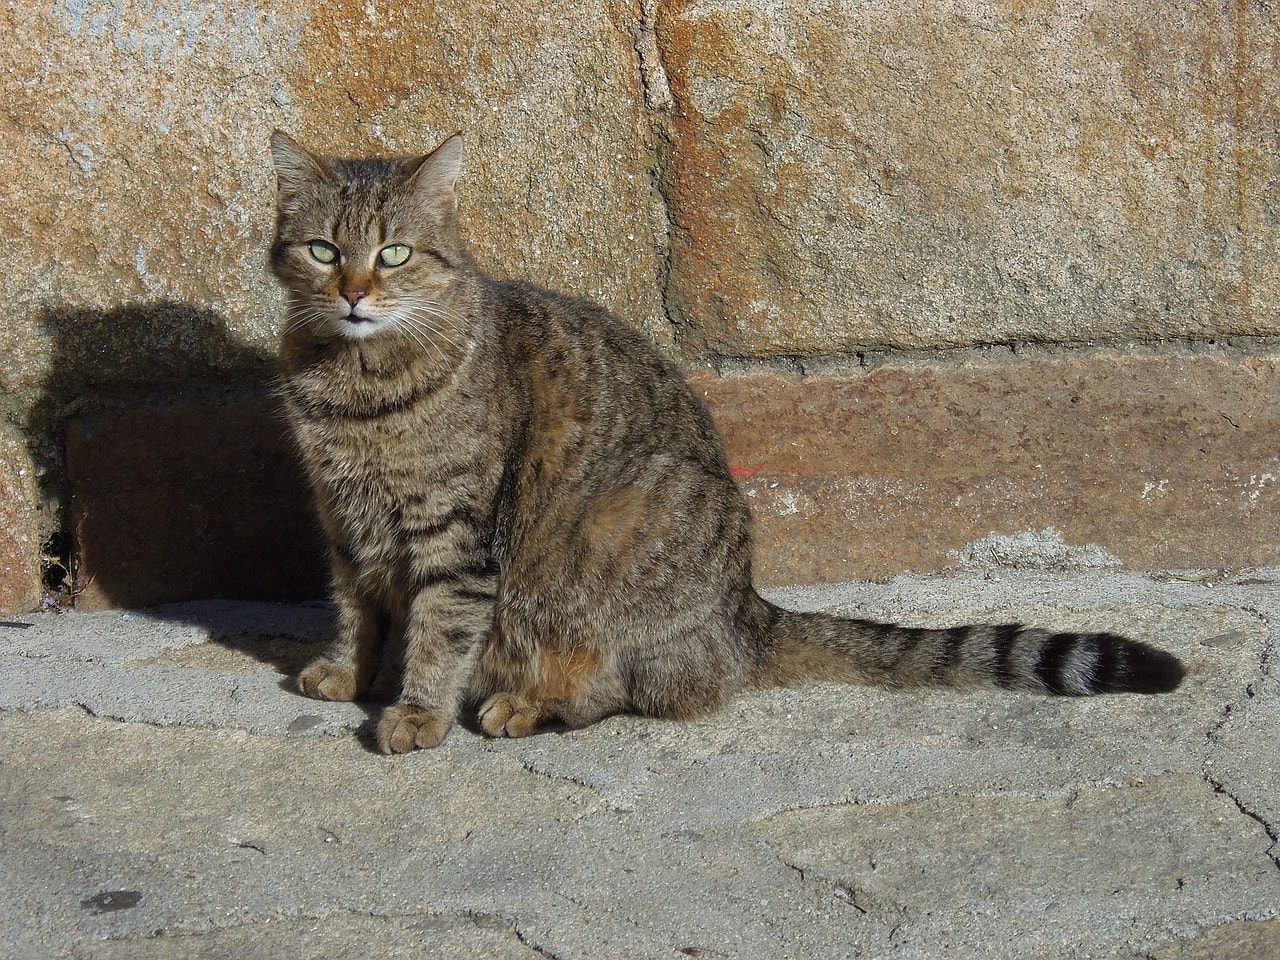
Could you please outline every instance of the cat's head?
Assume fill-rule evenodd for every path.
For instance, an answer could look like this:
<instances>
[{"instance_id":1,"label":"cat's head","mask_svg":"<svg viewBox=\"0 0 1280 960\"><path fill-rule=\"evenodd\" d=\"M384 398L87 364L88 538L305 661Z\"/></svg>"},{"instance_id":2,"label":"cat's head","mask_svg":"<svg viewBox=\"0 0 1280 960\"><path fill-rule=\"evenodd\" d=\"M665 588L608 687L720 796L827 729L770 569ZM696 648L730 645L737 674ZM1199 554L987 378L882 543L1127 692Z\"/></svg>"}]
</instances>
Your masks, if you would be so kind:
<instances>
[{"instance_id":1,"label":"cat's head","mask_svg":"<svg viewBox=\"0 0 1280 960\"><path fill-rule=\"evenodd\" d=\"M277 234L271 250L271 269L290 294L286 329L324 339L362 340L396 331L421 343L450 339L454 316L448 302L450 293L471 263L457 226L456 183L464 168L461 135L452 136L428 156L381 160L341 160L312 153L278 130L271 140L278 185Z\"/></svg>"}]
</instances>

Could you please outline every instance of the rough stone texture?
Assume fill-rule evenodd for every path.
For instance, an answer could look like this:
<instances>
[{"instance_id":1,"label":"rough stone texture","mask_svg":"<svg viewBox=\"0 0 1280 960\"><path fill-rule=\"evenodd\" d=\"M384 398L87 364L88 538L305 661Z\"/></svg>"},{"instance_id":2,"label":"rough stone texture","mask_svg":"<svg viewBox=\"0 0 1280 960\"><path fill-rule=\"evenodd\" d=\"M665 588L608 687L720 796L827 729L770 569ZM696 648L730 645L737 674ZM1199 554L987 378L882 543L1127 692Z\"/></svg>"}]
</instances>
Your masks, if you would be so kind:
<instances>
[{"instance_id":1,"label":"rough stone texture","mask_svg":"<svg viewBox=\"0 0 1280 960\"><path fill-rule=\"evenodd\" d=\"M78 945L75 960L275 960L366 960L374 946L383 960L417 960L428 955L433 960L540 960L541 953L522 944L512 924L500 916L479 916L424 913L403 916L386 916L336 913L321 920L313 918L280 918L270 922L217 929L201 936L132 937Z\"/></svg>"},{"instance_id":2,"label":"rough stone texture","mask_svg":"<svg viewBox=\"0 0 1280 960\"><path fill-rule=\"evenodd\" d=\"M1268 842L1263 826L1240 816L1230 800L1196 777L1146 779L1136 787L1077 788L1052 798L958 796L909 802L813 808L776 815L756 828L781 861L869 916L925 919L929 927L942 932L944 945L971 950L985 942L993 957L1057 957L1070 940L1033 927L1022 936L991 940L980 917L991 902L1010 902L1028 917L1050 918L1058 931L1092 925L1092 935L1129 936L1139 916L1157 917L1166 927L1186 928L1205 912L1221 914L1237 909L1236 884L1264 895L1277 886L1277 866L1265 853ZM938 884L940 860L960 882ZM1259 899L1245 908L1259 912L1269 906Z\"/></svg>"},{"instance_id":3,"label":"rough stone texture","mask_svg":"<svg viewBox=\"0 0 1280 960\"><path fill-rule=\"evenodd\" d=\"M267 135L277 125L333 153L422 152L461 128L470 146L462 200L467 232L486 267L601 300L684 359L820 356L1017 341L1081 344L1280 336L1280 52L1275 11L1266 4L1196 0L1067 4L933 0L924 4L780 5L770 0L414 2L44 0L0 6L8 64L0 74L0 235L0 266L14 301L0 338L0 410L24 427L40 476L41 535L67 529L62 444L67 418L107 409L183 403L223 404L266 385L281 297L263 270L273 211ZM1271 562L1273 461L1269 439L1224 407L1270 409L1270 373L1126 378L1083 354L1063 368L1094 413L1068 416L1068 383L1036 400L1037 365L951 383L954 372L876 373L845 390L807 381L808 401L773 379L728 382L712 391L761 517L765 579L834 578L933 568L985 535L1055 529L1068 547L1096 545L1130 566ZM77 477L82 505L114 485L107 458L103 478ZM1174 439L1182 429L1213 441L1188 459ZM133 574L109 573L86 540L81 563L120 583ZM852 452L813 454L793 478L790 447ZM800 557L804 548L840 542L828 559ZM769 432L803 404L811 417ZM926 409L954 393L955 416ZM20 443L3 470L26 469ZM132 570L156 572L135 549ZM753 450L783 472L762 473ZM1244 369L1221 357L1205 369ZM1269 348L1249 345L1269 370ZM174 595L161 586L128 597Z\"/></svg>"},{"instance_id":4,"label":"rough stone texture","mask_svg":"<svg viewBox=\"0 0 1280 960\"><path fill-rule=\"evenodd\" d=\"M1259 756L1254 748L1260 737L1273 736L1280 728L1280 674L1273 668L1248 689L1248 697L1223 718L1222 724L1213 734L1216 757L1211 773L1215 782L1237 799L1241 809L1265 823L1280 823L1280 756ZM1274 663L1278 651L1274 647L1269 650L1268 663ZM1280 845L1272 852L1280 857Z\"/></svg>"},{"instance_id":5,"label":"rough stone texture","mask_svg":"<svg viewBox=\"0 0 1280 960\"><path fill-rule=\"evenodd\" d=\"M502 917L424 912L408 916L364 915L338 912L324 918L283 918L267 923L228 927L194 937L189 934L130 937L78 945L74 960L285 960L366 960L374 943L379 957L389 960L418 960L426 955L436 960L537 960L544 955L521 943L513 924Z\"/></svg>"},{"instance_id":6,"label":"rough stone texture","mask_svg":"<svg viewBox=\"0 0 1280 960\"><path fill-rule=\"evenodd\" d=\"M1150 953L1150 960L1273 960L1280 955L1280 922L1247 921L1222 925L1189 942L1173 944Z\"/></svg>"},{"instance_id":7,"label":"rough stone texture","mask_svg":"<svg viewBox=\"0 0 1280 960\"><path fill-rule=\"evenodd\" d=\"M1280 623L1280 567L1214 586L1104 571L915 577L772 595L786 604L925 625L1021 620L1066 629L1110 629L1165 646L1189 663L1188 679L1172 695L1060 698L982 691L891 691L835 685L747 693L715 716L683 724L620 716L568 734L490 741L460 726L433 752L388 759L366 746L377 705L304 700L284 677L330 628L330 610L218 601L150 609L26 617L27 627L0 629L0 942L14 958L292 958L404 956L659 960L696 958L920 960L1127 960L1262 957L1280 914L1275 821L1218 778L1227 751L1273 771L1280 746L1276 719L1255 714L1250 739L1224 744L1213 735L1271 675Z\"/></svg>"},{"instance_id":8,"label":"rough stone texture","mask_svg":"<svg viewBox=\"0 0 1280 960\"><path fill-rule=\"evenodd\" d=\"M0 124L7 146L0 160L0 232L25 240L0 249L0 267L20 301L0 338L0 389L39 386L80 359L127 382L154 379L153 363L235 368L243 352L269 350L280 298L262 267L272 222L274 181L266 142L273 127L285 126L305 141L335 153L422 152L460 128L469 136L469 169L462 200L479 254L498 271L523 273L623 308L655 336L664 336L659 279L667 222L650 177L649 127L636 68L629 11L606 4L548 3L488 4L465 0L437 4L200 2L189 0L133 5L86 0L0 7L0 30L9 40L7 67L0 79ZM86 320L102 329L84 342L63 331Z\"/></svg>"},{"instance_id":9,"label":"rough stone texture","mask_svg":"<svg viewBox=\"0 0 1280 960\"><path fill-rule=\"evenodd\" d=\"M1139 569L1230 568L1276 563L1280 554L1273 532L1280 524L1279 357L1095 355L942 366L885 366L861 375L804 378L763 373L722 378L700 373L692 382L708 403L726 439L733 469L757 516L756 556L760 580L775 583L887 576L904 569L933 570L963 559L965 545L991 535L1054 528L1068 547L1091 548L1097 565L1121 564ZM1062 549L1061 558L1090 555Z\"/></svg>"},{"instance_id":10,"label":"rough stone texture","mask_svg":"<svg viewBox=\"0 0 1280 960\"><path fill-rule=\"evenodd\" d=\"M1264 4L1188 2L1141 3L937 2L905 4L779 4L763 0L693 0L659 5L657 36L675 104L669 194L674 227L671 301L691 350L758 356L1029 340L1057 342L1276 333L1280 269L1272 253L1280 242L1279 65L1276 12Z\"/></svg>"},{"instance_id":11,"label":"rough stone texture","mask_svg":"<svg viewBox=\"0 0 1280 960\"><path fill-rule=\"evenodd\" d=\"M36 486L31 459L16 430L0 421L0 615L31 609L40 603L39 553Z\"/></svg>"},{"instance_id":12,"label":"rough stone texture","mask_svg":"<svg viewBox=\"0 0 1280 960\"><path fill-rule=\"evenodd\" d=\"M279 408L267 402L223 407L178 406L99 414L73 422L68 435L68 463L72 497L71 512L75 543L74 584L77 606L90 610L213 596L253 598L310 599L325 594L324 548L311 512L309 492Z\"/></svg>"},{"instance_id":13,"label":"rough stone texture","mask_svg":"<svg viewBox=\"0 0 1280 960\"><path fill-rule=\"evenodd\" d=\"M1280 562L1274 531L1280 526L1280 357L1097 355L934 366L887 366L853 376L800 377L766 373L691 377L726 438L732 469L756 516L756 575L760 583L828 582L964 566L982 569L1022 566L1067 570L1117 567L1174 570L1239 567ZM307 494L277 410L260 405L161 407L86 417L68 433L79 603L92 606L151 603L215 595L308 597L324 595L323 550L313 532Z\"/></svg>"},{"instance_id":14,"label":"rough stone texture","mask_svg":"<svg viewBox=\"0 0 1280 960\"><path fill-rule=\"evenodd\" d=\"M480 256L495 268L599 298L667 342L670 305L688 350L736 355L827 354L876 346L933 347L1010 340L1085 341L1277 333L1278 151L1280 79L1274 11L1255 3L952 3L840 7L728 2L479 3L219 3L177 0L145 5L52 0L0 8L11 64L0 80L0 122L12 147L1 160L0 229L25 241L0 250L0 263L21 301L0 357L0 387L33 386L58 373L46 340L82 316L106 324L109 365L134 377L154 344L234 368L239 346L268 347L279 297L261 268L272 212L266 136L277 124L336 152L424 150L458 128L470 135L471 170L462 201ZM139 344L137 317L168 310L169 324Z\"/></svg>"}]
</instances>

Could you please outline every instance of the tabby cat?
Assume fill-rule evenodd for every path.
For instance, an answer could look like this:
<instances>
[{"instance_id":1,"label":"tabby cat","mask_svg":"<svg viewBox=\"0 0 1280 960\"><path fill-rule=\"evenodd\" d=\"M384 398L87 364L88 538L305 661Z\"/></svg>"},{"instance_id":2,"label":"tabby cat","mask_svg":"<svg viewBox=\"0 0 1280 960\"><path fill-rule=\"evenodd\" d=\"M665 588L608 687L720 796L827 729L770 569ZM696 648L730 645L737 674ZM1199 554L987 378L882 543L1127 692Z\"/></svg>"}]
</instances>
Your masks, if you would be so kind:
<instances>
[{"instance_id":1,"label":"tabby cat","mask_svg":"<svg viewBox=\"0 0 1280 960\"><path fill-rule=\"evenodd\" d=\"M706 715L743 689L831 680L899 687L980 685L1068 695L1172 691L1185 672L1173 655L1111 634L1056 633L1015 625L920 629L779 609L752 588L750 512L728 471L722 443L708 415L675 368L650 343L595 304L481 274L460 235L455 186L463 170L462 140L456 135L423 158L346 160L316 155L278 131L272 141L278 184L278 223L270 264L288 295L279 356L283 391L329 544L338 633L325 656L302 670L297 682L306 696L337 701L370 695L390 700L376 728L377 745L387 754L437 746L463 708L477 710L478 727L489 736L523 736L549 724L578 728L620 711L674 719Z\"/></svg>"}]
</instances>

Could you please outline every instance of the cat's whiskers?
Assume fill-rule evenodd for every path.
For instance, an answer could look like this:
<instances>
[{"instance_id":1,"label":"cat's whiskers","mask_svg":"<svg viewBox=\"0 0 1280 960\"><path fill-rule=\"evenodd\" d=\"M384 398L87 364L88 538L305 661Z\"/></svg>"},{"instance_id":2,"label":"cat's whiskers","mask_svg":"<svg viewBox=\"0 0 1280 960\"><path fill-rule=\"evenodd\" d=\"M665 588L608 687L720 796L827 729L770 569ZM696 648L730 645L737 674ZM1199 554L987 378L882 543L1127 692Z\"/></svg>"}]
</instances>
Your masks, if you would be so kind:
<instances>
[{"instance_id":1,"label":"cat's whiskers","mask_svg":"<svg viewBox=\"0 0 1280 960\"><path fill-rule=\"evenodd\" d=\"M440 322L440 317L420 310L408 313L410 320L440 340L459 350L463 349L473 341L473 337L463 334L459 334L457 330L449 330L447 325Z\"/></svg>"},{"instance_id":2,"label":"cat's whiskers","mask_svg":"<svg viewBox=\"0 0 1280 960\"><path fill-rule=\"evenodd\" d=\"M462 349L464 344L448 334L435 322L431 316L412 311L405 311L398 316L401 321L412 326L428 335L434 340L442 341L455 348Z\"/></svg>"},{"instance_id":3,"label":"cat's whiskers","mask_svg":"<svg viewBox=\"0 0 1280 960\"><path fill-rule=\"evenodd\" d=\"M450 340L444 341L452 347L452 351L445 348L437 338L438 334L431 328L424 325L421 321L406 317L403 321L406 329L412 328L416 331L418 336L425 338L435 352L445 361L456 361L458 357L463 351L463 347Z\"/></svg>"},{"instance_id":4,"label":"cat's whiskers","mask_svg":"<svg viewBox=\"0 0 1280 960\"><path fill-rule=\"evenodd\" d=\"M441 341L459 351L465 350L466 345L454 336L448 334L438 321L452 321L457 325L462 318L438 305L428 301L415 300L407 303L393 315L398 328L413 334L420 344L424 337L440 354L443 359L449 359L448 354L440 344Z\"/></svg>"},{"instance_id":5,"label":"cat's whiskers","mask_svg":"<svg viewBox=\"0 0 1280 960\"><path fill-rule=\"evenodd\" d=\"M447 360L448 356L438 343L426 332L421 329L411 318L398 312L392 314L386 321L392 328L403 333L411 339L421 348L425 350L434 350L442 359Z\"/></svg>"},{"instance_id":6,"label":"cat's whiskers","mask_svg":"<svg viewBox=\"0 0 1280 960\"><path fill-rule=\"evenodd\" d=\"M414 297L406 300L405 305L409 312L452 323L455 327L465 327L467 323L466 318L456 311L443 305L438 301ZM439 330L440 334L448 339L443 330ZM450 340L455 346L459 345L456 341Z\"/></svg>"},{"instance_id":7,"label":"cat's whiskers","mask_svg":"<svg viewBox=\"0 0 1280 960\"><path fill-rule=\"evenodd\" d=\"M286 311L283 332L285 336L312 325L322 325L326 319L326 314L308 303L291 304Z\"/></svg>"}]
</instances>

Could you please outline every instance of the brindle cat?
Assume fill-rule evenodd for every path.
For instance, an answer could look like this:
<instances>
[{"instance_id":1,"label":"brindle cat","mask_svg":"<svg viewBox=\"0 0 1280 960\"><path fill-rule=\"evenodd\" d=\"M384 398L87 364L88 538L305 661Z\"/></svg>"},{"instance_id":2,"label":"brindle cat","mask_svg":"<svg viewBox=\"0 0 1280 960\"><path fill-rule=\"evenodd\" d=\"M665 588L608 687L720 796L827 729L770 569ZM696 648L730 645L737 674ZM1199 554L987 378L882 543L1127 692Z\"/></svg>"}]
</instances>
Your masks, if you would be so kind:
<instances>
[{"instance_id":1,"label":"brindle cat","mask_svg":"<svg viewBox=\"0 0 1280 960\"><path fill-rule=\"evenodd\" d=\"M580 728L616 711L679 719L709 714L743 688L832 680L888 685L981 685L1069 695L1173 690L1185 674L1169 653L1115 635L1058 633L1015 625L920 629L783 610L760 598L752 586L750 511L730 476L718 432L675 368L647 341L596 305L520 283L497 282L478 271L459 233L455 187L463 168L461 138L454 136L425 158L346 160L318 156L277 131L272 142L279 188L277 233L270 261L289 298L280 351L283 390L329 543L338 628L330 651L301 672L298 686L310 697L346 701L367 694L398 699L382 713L376 736L380 750L393 754L440 744L463 705L478 705L479 727L490 736L523 736L550 722Z\"/></svg>"}]
</instances>

